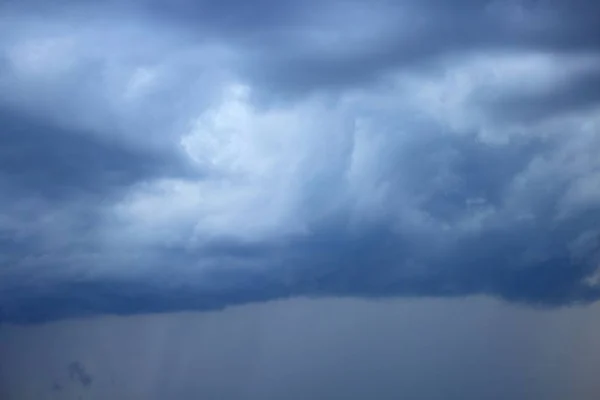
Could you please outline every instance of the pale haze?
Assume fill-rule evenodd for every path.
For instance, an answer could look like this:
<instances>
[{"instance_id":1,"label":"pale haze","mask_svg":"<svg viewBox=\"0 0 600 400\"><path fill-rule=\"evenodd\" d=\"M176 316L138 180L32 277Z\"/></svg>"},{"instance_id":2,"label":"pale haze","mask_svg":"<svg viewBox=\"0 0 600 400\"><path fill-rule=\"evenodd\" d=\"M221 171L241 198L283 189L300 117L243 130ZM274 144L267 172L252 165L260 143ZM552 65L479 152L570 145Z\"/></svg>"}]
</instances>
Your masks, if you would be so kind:
<instances>
[{"instance_id":1,"label":"pale haze","mask_svg":"<svg viewBox=\"0 0 600 400\"><path fill-rule=\"evenodd\" d=\"M460 300L425 300L374 302L351 300L297 300L238 307L215 313L179 313L125 317L103 317L45 324L34 327L8 327L0 330L0 381L4 387L3 398L14 399L296 399L480 399L596 399L600 390L597 375L600 364L600 346L596 338L600 323L598 306L550 311L522 309L480 297ZM80 363L92 382L88 386L69 374L69 364Z\"/></svg>"}]
</instances>

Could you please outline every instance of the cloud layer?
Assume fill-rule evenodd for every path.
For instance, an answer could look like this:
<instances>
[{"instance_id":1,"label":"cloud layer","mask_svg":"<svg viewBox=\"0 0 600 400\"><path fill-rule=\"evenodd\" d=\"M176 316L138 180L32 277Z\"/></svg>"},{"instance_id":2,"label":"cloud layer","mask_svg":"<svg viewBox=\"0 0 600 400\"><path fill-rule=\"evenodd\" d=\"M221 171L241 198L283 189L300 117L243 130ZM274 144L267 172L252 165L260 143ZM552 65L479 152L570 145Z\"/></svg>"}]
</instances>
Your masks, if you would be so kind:
<instances>
[{"instance_id":1,"label":"cloud layer","mask_svg":"<svg viewBox=\"0 0 600 400\"><path fill-rule=\"evenodd\" d=\"M0 320L27 322L94 313L127 313L187 309L207 309L290 296L457 296L484 294L532 304L557 305L593 301L600 294L600 102L600 35L595 2L522 1L504 2L463 0L450 7L444 2L348 2L236 1L184 1L140 0L133 2L27 2L0 3Z\"/></svg>"}]
</instances>

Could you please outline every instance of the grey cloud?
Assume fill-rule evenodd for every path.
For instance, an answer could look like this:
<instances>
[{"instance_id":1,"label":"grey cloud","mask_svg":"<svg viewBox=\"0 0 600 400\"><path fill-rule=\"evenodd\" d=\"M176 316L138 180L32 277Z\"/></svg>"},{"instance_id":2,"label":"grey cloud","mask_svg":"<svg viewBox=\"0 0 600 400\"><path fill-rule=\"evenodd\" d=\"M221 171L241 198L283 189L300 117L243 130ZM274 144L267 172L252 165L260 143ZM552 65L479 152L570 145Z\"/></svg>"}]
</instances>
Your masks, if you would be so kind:
<instances>
[{"instance_id":1,"label":"grey cloud","mask_svg":"<svg viewBox=\"0 0 600 400\"><path fill-rule=\"evenodd\" d=\"M291 27L289 32L279 27L268 30L251 43L259 49L258 55L248 67L247 74L265 87L273 87L276 97L281 90L299 93L327 90L335 90L375 83L398 70L421 70L438 68L443 60L459 57L478 51L528 50L558 52L596 52L600 46L600 32L592 16L596 12L595 5L582 1L566 8L563 4L539 4L528 7L519 2L502 2L475 1L453 2L451 7L444 2L435 2L396 4L392 2L375 2L368 9L361 1L349 4L332 2L332 8L343 15L346 9L359 6L380 16L385 16L388 26L375 36L364 37L352 35L357 25L382 23L377 20L371 21L368 11L354 24L340 27L321 25L316 21L306 29ZM313 30L342 34L338 43L325 47L312 39Z\"/></svg>"},{"instance_id":2,"label":"grey cloud","mask_svg":"<svg viewBox=\"0 0 600 400\"><path fill-rule=\"evenodd\" d=\"M272 96L279 97L287 93L295 96L314 91L335 90L375 83L394 71L405 69L419 70L439 67L442 60L478 51L511 50L526 50L558 52L594 52L598 50L600 31L592 15L597 14L597 5L587 0L573 1L567 6L561 1L516 1L508 2L469 0L453 2L451 6L442 1L396 3L387 1L369 2L342 2L333 0L324 2L303 2L262 0L251 4L237 0L220 1L208 0L197 2L184 1L140 0L126 6L116 2L100 6L94 1L86 2L92 13L99 8L122 14L136 16L145 15L157 24L179 31L180 40L225 40L246 54L245 60L236 68L249 79L254 81ZM377 27L379 23L385 26L374 34L357 32L357 27L368 26ZM327 45L316 39L321 35L338 37L337 42ZM75 7L68 1L61 6L53 4L53 8L64 11ZM41 9L39 2L32 1L30 10Z\"/></svg>"},{"instance_id":3,"label":"grey cloud","mask_svg":"<svg viewBox=\"0 0 600 400\"><path fill-rule=\"evenodd\" d=\"M29 322L94 313L132 313L197 309L219 309L226 306L293 296L358 296L376 298L395 296L457 296L485 294L528 304L553 306L595 301L600 293L597 287L588 284L587 279L595 274L598 263L600 238L593 234L600 216L598 207L576 214L557 225L553 218L556 208L556 197L543 197L534 203L535 215L529 220L507 220L507 216L498 211L491 228L462 234L452 229L447 232L422 232L406 227L395 228L383 220L353 233L348 230L348 218L343 216L313 225L311 235L276 243L246 244L232 240L211 243L195 249L176 246L157 250L151 261L155 273L130 278L114 276L53 284L41 291L24 280L16 283L16 293L4 293L3 320ZM456 191L454 201L442 189L428 193L422 209L437 221L444 220L452 226L467 214L465 199L471 196L486 196L499 211L506 196L500 189L509 184L532 156L542 150L522 145L504 151L463 138L453 143L439 138L421 144L424 148L413 153L420 156L387 172L386 180L406 169L417 172L414 184L431 181L442 169L453 168L470 186ZM458 147L459 162L454 165L436 163L423 155L435 155L435 148ZM200 273L203 260L214 267ZM587 231L585 245L576 247ZM394 210L393 196L388 207Z\"/></svg>"},{"instance_id":4,"label":"grey cloud","mask_svg":"<svg viewBox=\"0 0 600 400\"><path fill-rule=\"evenodd\" d=\"M578 0L569 8L558 2L504 3L465 1L451 5L438 1L400 5L393 2L306 3L267 1L185 2L140 1L131 4L86 2L0 4L18 22L0 26L14 41L0 41L0 88L11 89L0 100L0 276L0 321L34 322L93 313L132 313L189 309L217 309L231 305L294 296L459 296L483 294L526 303L555 306L596 300L600 241L595 233L600 209L592 188L599 166L592 156L600 147L593 137L594 121L588 110L597 105L597 72L593 68L548 84L540 92L500 83L488 92L473 91L463 105L434 104L437 98L406 106L402 99L420 93L395 93L393 99L350 107L350 118L376 121L361 143L356 126L337 139L328 110L288 121L285 112L321 91L340 103L355 90L364 94L390 84L396 92L408 89L393 86L392 75L434 83L449 66L476 54L555 52L564 58L582 53L597 55L597 27L590 16L596 5ZM46 8L51 8L59 30L33 29L33 40L56 31L79 40L67 53L73 60L49 74L32 60L33 69L20 76L9 46L20 46L19 21ZM557 130L575 129L569 136L542 131L535 125L574 111L581 112L592 134L577 123L553 127ZM227 98L223 85L247 83L255 96L279 100L262 107ZM151 89L129 102L121 100L130 84L144 67L157 73L143 77ZM194 149L203 157L201 166L182 148L182 140L191 132L201 139ZM308 118L318 120L296 136L284 134ZM112 35L99 35L101 15L119 16L101 22L115 28ZM501 143L490 143L481 132L495 128ZM527 133L516 135L507 130L517 121ZM448 98L461 99L463 88L458 85ZM276 110L262 120L254 114L265 110ZM134 34L121 27L131 20ZM468 111L453 114L455 105ZM368 28L352 36L353 28Z\"/></svg>"},{"instance_id":5,"label":"grey cloud","mask_svg":"<svg viewBox=\"0 0 600 400\"><path fill-rule=\"evenodd\" d=\"M127 148L109 139L105 140L84 132L79 132L59 127L29 115L25 115L4 108L0 113L0 122L2 133L0 137L0 168L3 181L11 183L11 191L22 191L47 198L57 198L81 195L95 195L108 196L109 191L121 189L147 177L155 177L176 170L177 159L170 160L160 155Z\"/></svg>"},{"instance_id":6,"label":"grey cloud","mask_svg":"<svg viewBox=\"0 0 600 400\"><path fill-rule=\"evenodd\" d=\"M549 88L541 93L520 93L509 95L502 99L490 102L490 108L495 112L499 121L505 121L532 122L546 118L592 108L600 103L600 68L600 64L597 70L584 73L571 77L557 87Z\"/></svg>"}]
</instances>

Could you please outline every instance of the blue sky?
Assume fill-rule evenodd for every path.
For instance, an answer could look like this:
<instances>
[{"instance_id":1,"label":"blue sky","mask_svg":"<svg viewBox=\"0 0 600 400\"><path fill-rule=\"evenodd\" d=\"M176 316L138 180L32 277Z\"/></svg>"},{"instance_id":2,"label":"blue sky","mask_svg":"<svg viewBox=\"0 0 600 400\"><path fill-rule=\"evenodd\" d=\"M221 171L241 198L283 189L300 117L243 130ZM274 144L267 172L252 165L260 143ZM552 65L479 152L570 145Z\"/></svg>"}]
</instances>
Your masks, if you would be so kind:
<instances>
[{"instance_id":1,"label":"blue sky","mask_svg":"<svg viewBox=\"0 0 600 400\"><path fill-rule=\"evenodd\" d=\"M0 321L32 322L80 315L220 308L230 305L296 296L371 297L488 295L526 304L553 306L592 301L600 295L600 106L600 38L594 1L403 1L182 1L145 0L121 1L0 2Z\"/></svg>"}]
</instances>

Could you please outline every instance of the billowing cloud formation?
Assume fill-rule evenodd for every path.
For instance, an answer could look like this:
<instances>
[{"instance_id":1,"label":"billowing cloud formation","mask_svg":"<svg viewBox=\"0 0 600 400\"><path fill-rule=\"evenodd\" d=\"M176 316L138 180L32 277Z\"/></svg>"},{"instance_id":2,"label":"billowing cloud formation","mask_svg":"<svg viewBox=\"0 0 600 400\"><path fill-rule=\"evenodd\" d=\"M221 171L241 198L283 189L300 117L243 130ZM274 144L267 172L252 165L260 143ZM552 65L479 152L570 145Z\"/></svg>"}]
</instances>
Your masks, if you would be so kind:
<instances>
[{"instance_id":1,"label":"billowing cloud formation","mask_svg":"<svg viewBox=\"0 0 600 400\"><path fill-rule=\"evenodd\" d=\"M593 1L477 1L373 2L212 1L54 2L26 1L0 4L0 321L34 321L92 313L126 313L186 309L209 309L288 296L455 296L485 294L533 304L554 305L593 301L599 296L600 232L600 49L597 7Z\"/></svg>"}]
</instances>

